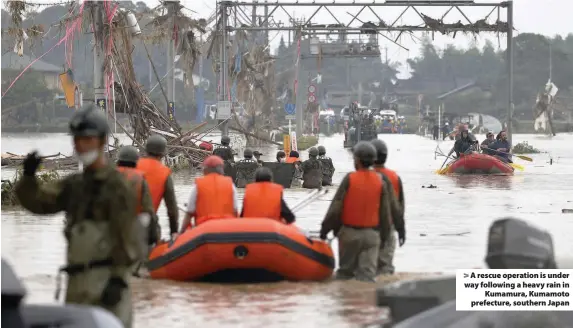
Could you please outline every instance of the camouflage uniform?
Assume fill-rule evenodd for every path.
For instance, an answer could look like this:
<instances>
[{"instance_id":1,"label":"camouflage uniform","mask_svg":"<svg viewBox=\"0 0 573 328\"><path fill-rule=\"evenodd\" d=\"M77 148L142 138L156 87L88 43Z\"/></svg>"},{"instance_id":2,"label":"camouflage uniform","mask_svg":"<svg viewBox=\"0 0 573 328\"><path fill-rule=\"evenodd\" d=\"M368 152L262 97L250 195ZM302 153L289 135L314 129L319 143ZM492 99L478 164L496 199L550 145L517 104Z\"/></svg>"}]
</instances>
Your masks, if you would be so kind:
<instances>
[{"instance_id":1,"label":"camouflage uniform","mask_svg":"<svg viewBox=\"0 0 573 328\"><path fill-rule=\"evenodd\" d=\"M235 163L236 174L236 178L235 183L238 188L245 188L247 184L255 182L255 171L259 168L259 164L253 157L253 152L249 149L245 149L244 154L245 158Z\"/></svg>"},{"instance_id":2,"label":"camouflage uniform","mask_svg":"<svg viewBox=\"0 0 573 328\"><path fill-rule=\"evenodd\" d=\"M335 169L331 158L327 157L326 156L326 151L324 147L323 146L319 146L318 148L319 154L318 160L321 161L322 165L322 174L323 172L322 181L322 186L327 186L332 185L332 178L335 171Z\"/></svg>"},{"instance_id":3,"label":"camouflage uniform","mask_svg":"<svg viewBox=\"0 0 573 328\"><path fill-rule=\"evenodd\" d=\"M301 168L303 172L303 188L313 189L322 188L322 183L323 169L321 161L317 159L318 153L317 148L313 147L309 151L309 159L303 162Z\"/></svg>"},{"instance_id":4,"label":"camouflage uniform","mask_svg":"<svg viewBox=\"0 0 573 328\"><path fill-rule=\"evenodd\" d=\"M67 253L67 265L60 270L68 274L66 297L66 303L81 304L99 306L115 314L127 328L132 326L132 305L129 279L133 265L145 256L143 228L136 217L136 205L137 199L132 187L122 174L109 164L97 168L87 169L83 172L72 174L57 182L47 185L40 185L34 174L41 160L36 153L31 153L24 162L24 174L16 185L15 192L22 206L33 213L42 215L53 214L64 211L66 215L64 234L68 242ZM80 123L70 124L73 135L80 131L82 120L94 121L107 129L107 118L92 106L77 112L71 120L78 119Z\"/></svg>"}]
</instances>

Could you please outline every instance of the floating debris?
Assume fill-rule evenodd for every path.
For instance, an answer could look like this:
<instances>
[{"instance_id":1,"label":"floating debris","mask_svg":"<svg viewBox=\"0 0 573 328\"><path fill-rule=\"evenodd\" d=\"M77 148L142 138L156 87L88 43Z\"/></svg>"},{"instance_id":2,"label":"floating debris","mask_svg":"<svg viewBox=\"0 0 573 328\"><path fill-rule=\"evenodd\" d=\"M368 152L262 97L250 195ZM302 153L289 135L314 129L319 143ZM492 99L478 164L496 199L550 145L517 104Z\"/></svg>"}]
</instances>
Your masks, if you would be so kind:
<instances>
[{"instance_id":1,"label":"floating debris","mask_svg":"<svg viewBox=\"0 0 573 328\"><path fill-rule=\"evenodd\" d=\"M526 154L541 153L541 151L528 144L528 143L529 142L525 141L519 143L514 146L512 150L513 154Z\"/></svg>"}]
</instances>

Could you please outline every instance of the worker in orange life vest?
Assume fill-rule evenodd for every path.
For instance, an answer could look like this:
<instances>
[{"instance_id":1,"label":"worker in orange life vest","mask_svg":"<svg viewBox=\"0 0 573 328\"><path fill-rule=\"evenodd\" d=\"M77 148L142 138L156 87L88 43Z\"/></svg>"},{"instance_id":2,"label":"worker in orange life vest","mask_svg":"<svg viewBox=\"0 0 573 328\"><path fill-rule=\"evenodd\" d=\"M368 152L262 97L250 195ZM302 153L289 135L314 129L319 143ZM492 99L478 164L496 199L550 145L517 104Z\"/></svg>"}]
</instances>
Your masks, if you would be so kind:
<instances>
[{"instance_id":1,"label":"worker in orange life vest","mask_svg":"<svg viewBox=\"0 0 573 328\"><path fill-rule=\"evenodd\" d=\"M144 228L148 228L146 232L145 239L147 241L147 245L151 245L157 242L160 238L156 213L153 207L151 196L148 186L144 178L144 173L136 169L136 167L139 157L137 149L132 146L123 146L118 150L117 170L121 172L133 185L138 197L137 209L138 217Z\"/></svg>"},{"instance_id":2,"label":"worker in orange life vest","mask_svg":"<svg viewBox=\"0 0 573 328\"><path fill-rule=\"evenodd\" d=\"M382 173L392 186L394 193L396 202L392 205L392 219L393 227L398 233L398 238L400 247L404 245L406 238L404 215L405 205L402 181L396 172L385 167L385 163L388 155L388 149L384 141L375 138L372 142L377 152L377 158L375 161L374 168L377 172ZM378 274L394 274L393 259L396 247L396 237L392 229L389 237L381 246L380 253L378 259Z\"/></svg>"},{"instance_id":3,"label":"worker in orange life vest","mask_svg":"<svg viewBox=\"0 0 573 328\"><path fill-rule=\"evenodd\" d=\"M255 182L247 185L244 196L241 217L250 218L268 218L272 219L290 224L295 221L295 216L289 208L283 198L283 186L272 182L273 178L273 173L268 167L259 167L255 173Z\"/></svg>"},{"instance_id":4,"label":"worker in orange life vest","mask_svg":"<svg viewBox=\"0 0 573 328\"><path fill-rule=\"evenodd\" d=\"M287 157L285 162L287 163L291 163L300 162L299 155L299 153L298 152L293 150L289 153L289 157L288 158Z\"/></svg>"},{"instance_id":5,"label":"worker in orange life vest","mask_svg":"<svg viewBox=\"0 0 573 328\"><path fill-rule=\"evenodd\" d=\"M293 150L289 152L289 157L286 158L285 163L290 163L294 164L294 168L295 166L293 177L291 183L291 188L295 188L303 186L302 185L303 172L302 169L302 162L299 157L300 157L299 152Z\"/></svg>"},{"instance_id":6,"label":"worker in orange life vest","mask_svg":"<svg viewBox=\"0 0 573 328\"><path fill-rule=\"evenodd\" d=\"M336 275L338 279L354 279L373 282L377 272L377 266L380 244L388 238L391 226L391 201L395 201L391 185L385 182L382 174L370 169L376 158L376 150L370 142L362 141L354 145L354 163L356 171L346 175L342 181L334 197L322 224L319 237L324 240L329 232L333 231L339 241L339 268Z\"/></svg>"},{"instance_id":7,"label":"worker in orange life vest","mask_svg":"<svg viewBox=\"0 0 573 328\"><path fill-rule=\"evenodd\" d=\"M137 169L143 172L149 188L155 212L157 211L163 199L166 205L169 222L171 238L174 239L177 237L178 222L179 211L175 194L173 180L171 176L171 170L161 162L162 157L166 155L167 143L165 138L159 135L151 135L147 141L145 147L147 156L139 159L137 163Z\"/></svg>"},{"instance_id":8,"label":"worker in orange life vest","mask_svg":"<svg viewBox=\"0 0 573 328\"><path fill-rule=\"evenodd\" d=\"M195 185L192 186L187 206L187 213L181 226L180 233L191 226L191 219L195 217L195 226L199 225L209 220L222 218L237 217L238 209L238 197L236 188L231 178L224 176L224 163L221 157L213 155L206 158L203 163L203 177L195 178Z\"/></svg>"}]
</instances>

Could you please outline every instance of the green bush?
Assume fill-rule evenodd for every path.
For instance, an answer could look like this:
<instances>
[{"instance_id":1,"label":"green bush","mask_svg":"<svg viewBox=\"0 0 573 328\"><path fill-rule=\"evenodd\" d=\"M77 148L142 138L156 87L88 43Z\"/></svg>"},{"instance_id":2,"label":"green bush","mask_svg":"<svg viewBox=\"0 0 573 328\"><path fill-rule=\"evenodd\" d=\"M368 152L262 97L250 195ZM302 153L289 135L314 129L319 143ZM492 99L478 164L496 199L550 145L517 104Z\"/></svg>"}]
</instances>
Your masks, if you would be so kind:
<instances>
[{"instance_id":1,"label":"green bush","mask_svg":"<svg viewBox=\"0 0 573 328\"><path fill-rule=\"evenodd\" d=\"M528 143L529 142L525 141L517 144L513 147L512 152L515 154L525 154L540 153L541 151L528 144Z\"/></svg>"},{"instance_id":2,"label":"green bush","mask_svg":"<svg viewBox=\"0 0 573 328\"><path fill-rule=\"evenodd\" d=\"M297 138L297 147L299 151L302 151L312 147L318 144L318 138L319 137L310 135L311 136L304 136Z\"/></svg>"}]
</instances>

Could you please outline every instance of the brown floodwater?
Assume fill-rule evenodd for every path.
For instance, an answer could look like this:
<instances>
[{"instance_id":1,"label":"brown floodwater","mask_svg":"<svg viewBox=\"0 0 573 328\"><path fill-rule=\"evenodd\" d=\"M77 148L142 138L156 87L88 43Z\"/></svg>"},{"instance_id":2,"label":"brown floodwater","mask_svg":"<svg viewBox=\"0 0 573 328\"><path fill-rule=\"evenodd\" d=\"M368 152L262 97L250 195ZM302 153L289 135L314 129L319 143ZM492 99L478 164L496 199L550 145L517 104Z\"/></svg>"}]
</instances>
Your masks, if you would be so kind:
<instances>
[{"instance_id":1,"label":"brown floodwater","mask_svg":"<svg viewBox=\"0 0 573 328\"><path fill-rule=\"evenodd\" d=\"M557 256L567 256L573 246L570 234L573 229L573 214L562 214L562 208L573 208L573 134L563 134L552 138L534 135L516 135L513 142L526 141L545 152L531 155L533 164L516 159L526 169L511 176L467 176L457 177L439 176L434 173L443 162L443 157L434 158L435 141L412 135L378 135L388 143L390 151L388 166L398 171L403 180L406 200L407 244L396 252L395 264L402 278L416 273L437 272L449 273L458 268L484 267L487 228L493 220L507 215L522 218L553 233ZM265 325L288 327L304 326L355 327L378 321L385 316L385 311L376 307L374 300L375 285L355 282L293 283L289 282L253 285L219 285L134 279L135 327L187 327L191 325L210 327L233 325L244 327L259 327ZM65 246L62 231L63 215L35 216L23 211L2 211L2 256L8 260L23 279L29 291L27 302L53 302L55 274L59 266L63 264ZM2 152L24 153L37 147L45 155L61 152L71 154L70 138L63 134L2 135ZM343 136L337 135L321 138L319 143L325 146L336 167L335 184L353 169L350 153L342 148ZM334 191L297 212L297 224L304 229L317 230ZM194 176L189 171L176 174L177 195L180 202L185 203ZM306 195L306 190L286 190L286 202L293 204ZM264 159L272 160L276 151L274 147L263 147ZM164 233L168 231L165 208L159 210ZM440 142L440 148L446 153L454 143ZM11 178L14 170L2 170L2 179ZM333 247L336 252L337 244L334 240ZM438 188L423 188L431 185Z\"/></svg>"}]
</instances>

